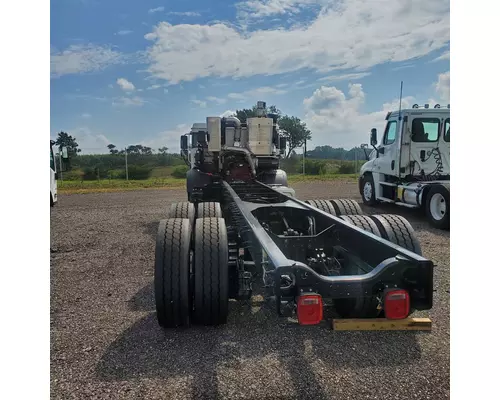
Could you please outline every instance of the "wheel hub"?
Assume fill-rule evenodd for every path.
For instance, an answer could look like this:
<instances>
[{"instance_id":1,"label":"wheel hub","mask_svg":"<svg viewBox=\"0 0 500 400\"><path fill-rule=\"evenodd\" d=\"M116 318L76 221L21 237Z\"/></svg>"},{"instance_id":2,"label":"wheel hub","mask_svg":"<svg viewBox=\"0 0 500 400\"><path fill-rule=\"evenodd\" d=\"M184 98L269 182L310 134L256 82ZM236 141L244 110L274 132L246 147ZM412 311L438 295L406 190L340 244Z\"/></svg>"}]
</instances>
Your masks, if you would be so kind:
<instances>
[{"instance_id":1,"label":"wheel hub","mask_svg":"<svg viewBox=\"0 0 500 400\"><path fill-rule=\"evenodd\" d=\"M363 190L363 194L366 201L368 201L370 200L372 196L373 190L371 183L372 182L365 182L364 185Z\"/></svg>"},{"instance_id":2,"label":"wheel hub","mask_svg":"<svg viewBox=\"0 0 500 400\"><path fill-rule=\"evenodd\" d=\"M431 197L430 202L429 208L432 216L435 220L439 221L443 219L446 213L447 208L446 203L446 201L442 194L438 193L436 193Z\"/></svg>"}]
</instances>

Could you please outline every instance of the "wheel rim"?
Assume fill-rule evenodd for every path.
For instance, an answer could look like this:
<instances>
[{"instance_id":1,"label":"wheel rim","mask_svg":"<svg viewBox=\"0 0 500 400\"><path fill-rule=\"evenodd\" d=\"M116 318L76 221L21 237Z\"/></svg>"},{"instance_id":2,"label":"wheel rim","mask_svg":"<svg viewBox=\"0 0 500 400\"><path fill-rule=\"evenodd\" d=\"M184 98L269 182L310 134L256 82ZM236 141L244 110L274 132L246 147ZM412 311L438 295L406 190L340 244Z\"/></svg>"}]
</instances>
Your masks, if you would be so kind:
<instances>
[{"instance_id":1,"label":"wheel rim","mask_svg":"<svg viewBox=\"0 0 500 400\"><path fill-rule=\"evenodd\" d=\"M370 201L372 197L373 190L371 182L365 182L364 185L363 190L363 194L366 201Z\"/></svg>"},{"instance_id":2,"label":"wheel rim","mask_svg":"<svg viewBox=\"0 0 500 400\"><path fill-rule=\"evenodd\" d=\"M439 193L435 193L431 198L430 201L429 208L431 215L434 219L438 221L442 220L445 216L447 208L446 205L446 201L444 197Z\"/></svg>"}]
</instances>

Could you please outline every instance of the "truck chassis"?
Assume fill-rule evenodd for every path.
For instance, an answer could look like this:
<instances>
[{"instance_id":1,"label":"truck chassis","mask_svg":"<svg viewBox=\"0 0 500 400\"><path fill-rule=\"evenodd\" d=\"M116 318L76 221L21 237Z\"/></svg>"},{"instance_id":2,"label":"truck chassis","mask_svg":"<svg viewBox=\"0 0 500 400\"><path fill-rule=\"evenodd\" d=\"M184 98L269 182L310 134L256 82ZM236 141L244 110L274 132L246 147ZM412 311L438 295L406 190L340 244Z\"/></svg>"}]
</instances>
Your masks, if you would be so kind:
<instances>
[{"instance_id":1,"label":"truck chassis","mask_svg":"<svg viewBox=\"0 0 500 400\"><path fill-rule=\"evenodd\" d=\"M213 177L210 186L191 192L190 202L175 203L171 207L168 217L160 221L156 244L155 277L155 297L158 322L164 328L188 326L192 324L219 325L227 322L229 299L249 299L256 284L260 282L267 298L275 302L277 313L282 316L295 316L301 325L315 325L328 317L404 319L414 311L431 309L433 301L433 262L421 256L420 246L409 223L403 218L396 215L362 216L358 205L350 200L331 200L301 201L255 179L227 181Z\"/></svg>"}]
</instances>

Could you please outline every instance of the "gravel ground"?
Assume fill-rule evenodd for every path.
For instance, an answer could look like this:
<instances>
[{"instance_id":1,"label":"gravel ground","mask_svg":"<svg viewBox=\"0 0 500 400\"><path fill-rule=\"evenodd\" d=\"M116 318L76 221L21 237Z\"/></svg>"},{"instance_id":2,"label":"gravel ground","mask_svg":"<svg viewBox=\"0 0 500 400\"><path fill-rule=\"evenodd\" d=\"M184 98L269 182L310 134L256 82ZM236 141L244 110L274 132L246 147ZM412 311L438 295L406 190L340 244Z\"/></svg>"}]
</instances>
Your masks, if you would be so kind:
<instances>
[{"instance_id":1,"label":"gravel ground","mask_svg":"<svg viewBox=\"0 0 500 400\"><path fill-rule=\"evenodd\" d=\"M184 190L145 190L133 192L74 195L61 195L51 217L51 397L55 399L91 398L100 399L174 399L197 398L238 399L445 399L449 398L449 233L432 229L417 212L396 207L383 207L377 213L397 213L405 216L413 225L421 242L424 255L435 262L435 305L429 314L433 321L433 332L333 332L325 326L299 327L275 316L274 311L254 297L251 303L231 302L229 324L216 328L193 328L182 331L161 331L156 322L153 291L154 241L158 221L164 216L169 203L185 200ZM294 184L297 196L303 200L317 198L360 198L355 184L340 182ZM369 214L376 210L364 209Z\"/></svg>"}]
</instances>

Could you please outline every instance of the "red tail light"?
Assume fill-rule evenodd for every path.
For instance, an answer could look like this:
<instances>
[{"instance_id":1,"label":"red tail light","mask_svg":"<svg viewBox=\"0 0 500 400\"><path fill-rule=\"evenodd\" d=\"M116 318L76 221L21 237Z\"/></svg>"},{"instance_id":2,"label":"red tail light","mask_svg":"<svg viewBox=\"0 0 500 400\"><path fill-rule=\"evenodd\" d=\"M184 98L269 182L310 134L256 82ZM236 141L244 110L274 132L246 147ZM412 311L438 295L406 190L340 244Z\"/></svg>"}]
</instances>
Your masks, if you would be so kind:
<instances>
[{"instance_id":1,"label":"red tail light","mask_svg":"<svg viewBox=\"0 0 500 400\"><path fill-rule=\"evenodd\" d=\"M409 293L405 290L399 289L395 289L386 292L384 298L384 309L386 318L391 319L403 319L408 317L410 309L410 298Z\"/></svg>"},{"instance_id":2,"label":"red tail light","mask_svg":"<svg viewBox=\"0 0 500 400\"><path fill-rule=\"evenodd\" d=\"M297 314L298 320L300 325L311 325L318 324L323 318L323 306L322 299L320 295L302 295L298 297L297 306Z\"/></svg>"}]
</instances>

